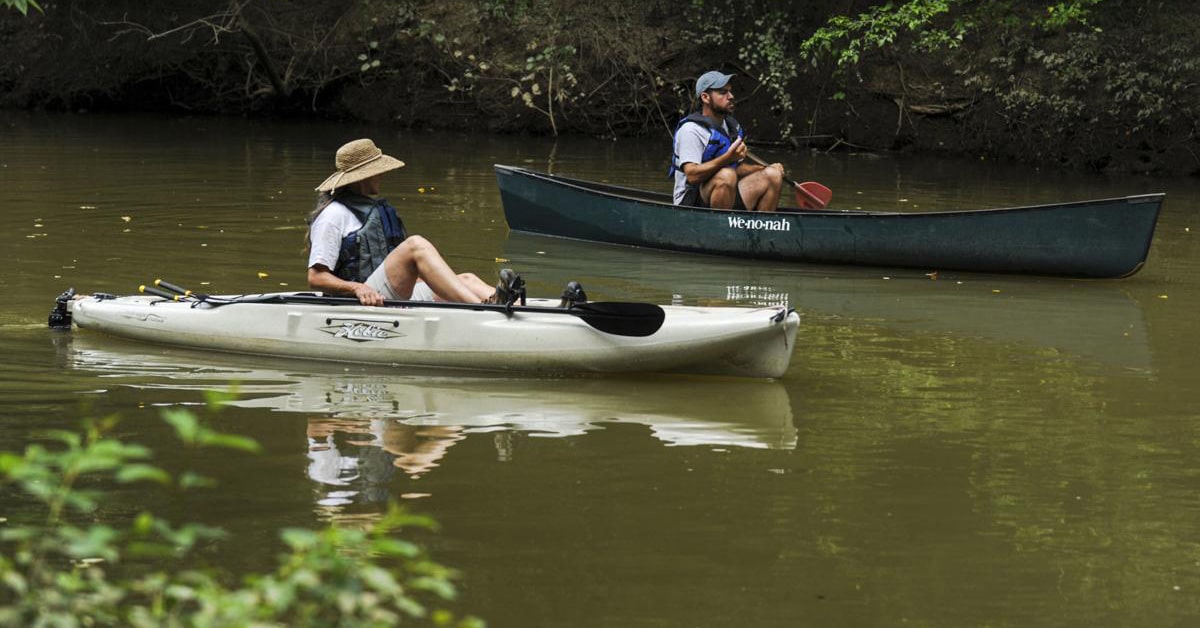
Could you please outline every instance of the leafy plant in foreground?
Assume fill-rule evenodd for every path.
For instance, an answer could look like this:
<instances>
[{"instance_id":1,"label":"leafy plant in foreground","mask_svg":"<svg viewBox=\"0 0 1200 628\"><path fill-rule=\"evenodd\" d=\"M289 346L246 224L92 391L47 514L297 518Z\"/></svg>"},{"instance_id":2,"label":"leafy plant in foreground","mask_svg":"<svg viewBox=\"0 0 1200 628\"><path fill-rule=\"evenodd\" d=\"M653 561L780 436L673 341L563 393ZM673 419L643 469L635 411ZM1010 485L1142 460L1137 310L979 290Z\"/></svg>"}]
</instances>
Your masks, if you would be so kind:
<instances>
[{"instance_id":1,"label":"leafy plant in foreground","mask_svg":"<svg viewBox=\"0 0 1200 628\"><path fill-rule=\"evenodd\" d=\"M44 433L41 443L28 445L22 453L0 452L0 492L15 489L27 497L21 508L0 514L0 625L245 626L300 626L483 625L475 618L460 620L440 605L454 598L453 571L430 560L422 547L396 536L402 528L435 528L430 518L408 514L394 504L370 529L283 530L280 536L286 548L275 571L245 576L239 583L205 570L173 567L200 545L224 538L222 530L199 524L175 525L146 511L119 525L105 520L101 505L105 492L97 487L149 482L184 490L213 483L191 471L174 475L150 463L153 453L144 446L124 442L112 435L118 418L86 419L82 433L61 430ZM189 411L173 409L162 412L186 447L222 447L254 452L260 448L254 440L211 430Z\"/></svg>"}]
</instances>

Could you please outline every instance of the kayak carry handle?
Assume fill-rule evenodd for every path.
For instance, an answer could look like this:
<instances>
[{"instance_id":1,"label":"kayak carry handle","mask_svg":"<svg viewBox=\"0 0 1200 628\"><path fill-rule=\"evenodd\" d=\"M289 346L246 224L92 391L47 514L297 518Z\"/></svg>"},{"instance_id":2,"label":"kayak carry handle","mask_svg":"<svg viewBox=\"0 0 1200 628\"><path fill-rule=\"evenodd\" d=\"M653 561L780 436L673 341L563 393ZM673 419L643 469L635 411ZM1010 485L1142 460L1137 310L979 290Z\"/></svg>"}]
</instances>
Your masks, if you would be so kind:
<instances>
[{"instance_id":1,"label":"kayak carry handle","mask_svg":"<svg viewBox=\"0 0 1200 628\"><path fill-rule=\"evenodd\" d=\"M138 287L139 293L149 294L161 297L168 300L177 301L181 301L181 295L153 286L148 286L143 284Z\"/></svg>"}]
</instances>

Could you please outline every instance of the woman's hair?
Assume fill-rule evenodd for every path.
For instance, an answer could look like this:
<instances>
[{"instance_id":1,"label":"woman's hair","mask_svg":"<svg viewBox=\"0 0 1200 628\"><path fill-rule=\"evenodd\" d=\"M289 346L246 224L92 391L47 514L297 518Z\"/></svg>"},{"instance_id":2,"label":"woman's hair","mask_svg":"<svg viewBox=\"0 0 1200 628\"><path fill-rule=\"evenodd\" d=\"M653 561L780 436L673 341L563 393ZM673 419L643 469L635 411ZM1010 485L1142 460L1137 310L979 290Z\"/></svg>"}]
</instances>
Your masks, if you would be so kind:
<instances>
[{"instance_id":1,"label":"woman's hair","mask_svg":"<svg viewBox=\"0 0 1200 628\"><path fill-rule=\"evenodd\" d=\"M321 212L331 203L336 199L336 192L322 191L318 193L315 207L310 213L306 220L308 227L305 234L305 246L303 252L307 255L311 249L311 226Z\"/></svg>"}]
</instances>

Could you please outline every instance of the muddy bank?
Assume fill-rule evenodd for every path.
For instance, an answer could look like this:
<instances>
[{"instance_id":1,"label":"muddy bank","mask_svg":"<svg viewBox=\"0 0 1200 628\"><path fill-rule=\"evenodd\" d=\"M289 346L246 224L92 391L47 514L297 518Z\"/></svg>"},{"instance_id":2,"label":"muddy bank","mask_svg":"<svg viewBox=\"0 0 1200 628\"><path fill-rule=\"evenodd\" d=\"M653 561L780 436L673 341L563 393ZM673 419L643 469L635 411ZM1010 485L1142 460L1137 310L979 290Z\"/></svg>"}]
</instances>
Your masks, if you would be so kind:
<instances>
[{"instance_id":1,"label":"muddy bank","mask_svg":"<svg viewBox=\"0 0 1200 628\"><path fill-rule=\"evenodd\" d=\"M1200 10L1193 3L1089 0L1086 18L1047 26L1042 6L1023 14L985 13L973 3L911 3L935 8L878 38L889 17L875 2L849 2L851 26L827 35L831 17L848 10L846 2L701 2L680 16L677 3L618 1L605 4L540 0L344 3L322 0L253 4L167 0L147 6L137 3L44 2L42 13L0 12L0 106L76 110L165 110L259 116L312 116L473 131L604 136L668 135L690 105L693 77L711 67L737 73L738 115L759 143L825 150L929 152L1017 160L1055 167L1177 175L1199 175L1200 47L1186 25L1200 21ZM961 37L933 47L924 40L947 32Z\"/></svg>"}]
</instances>

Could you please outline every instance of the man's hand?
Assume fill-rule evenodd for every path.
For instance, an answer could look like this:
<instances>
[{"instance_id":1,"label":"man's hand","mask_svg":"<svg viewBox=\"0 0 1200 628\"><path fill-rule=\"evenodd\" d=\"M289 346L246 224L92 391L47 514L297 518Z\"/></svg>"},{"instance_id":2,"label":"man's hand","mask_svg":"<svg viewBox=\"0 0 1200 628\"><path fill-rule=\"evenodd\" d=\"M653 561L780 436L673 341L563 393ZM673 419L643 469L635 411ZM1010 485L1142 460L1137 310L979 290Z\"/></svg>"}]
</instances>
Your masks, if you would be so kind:
<instances>
[{"instance_id":1,"label":"man's hand","mask_svg":"<svg viewBox=\"0 0 1200 628\"><path fill-rule=\"evenodd\" d=\"M382 306L384 303L384 296L371 287L365 284L359 283L354 287L354 294L361 304L369 306Z\"/></svg>"},{"instance_id":2,"label":"man's hand","mask_svg":"<svg viewBox=\"0 0 1200 628\"><path fill-rule=\"evenodd\" d=\"M736 161L744 160L748 149L743 140L743 138L739 137L733 141L729 148L723 156L725 159L725 165Z\"/></svg>"}]
</instances>

